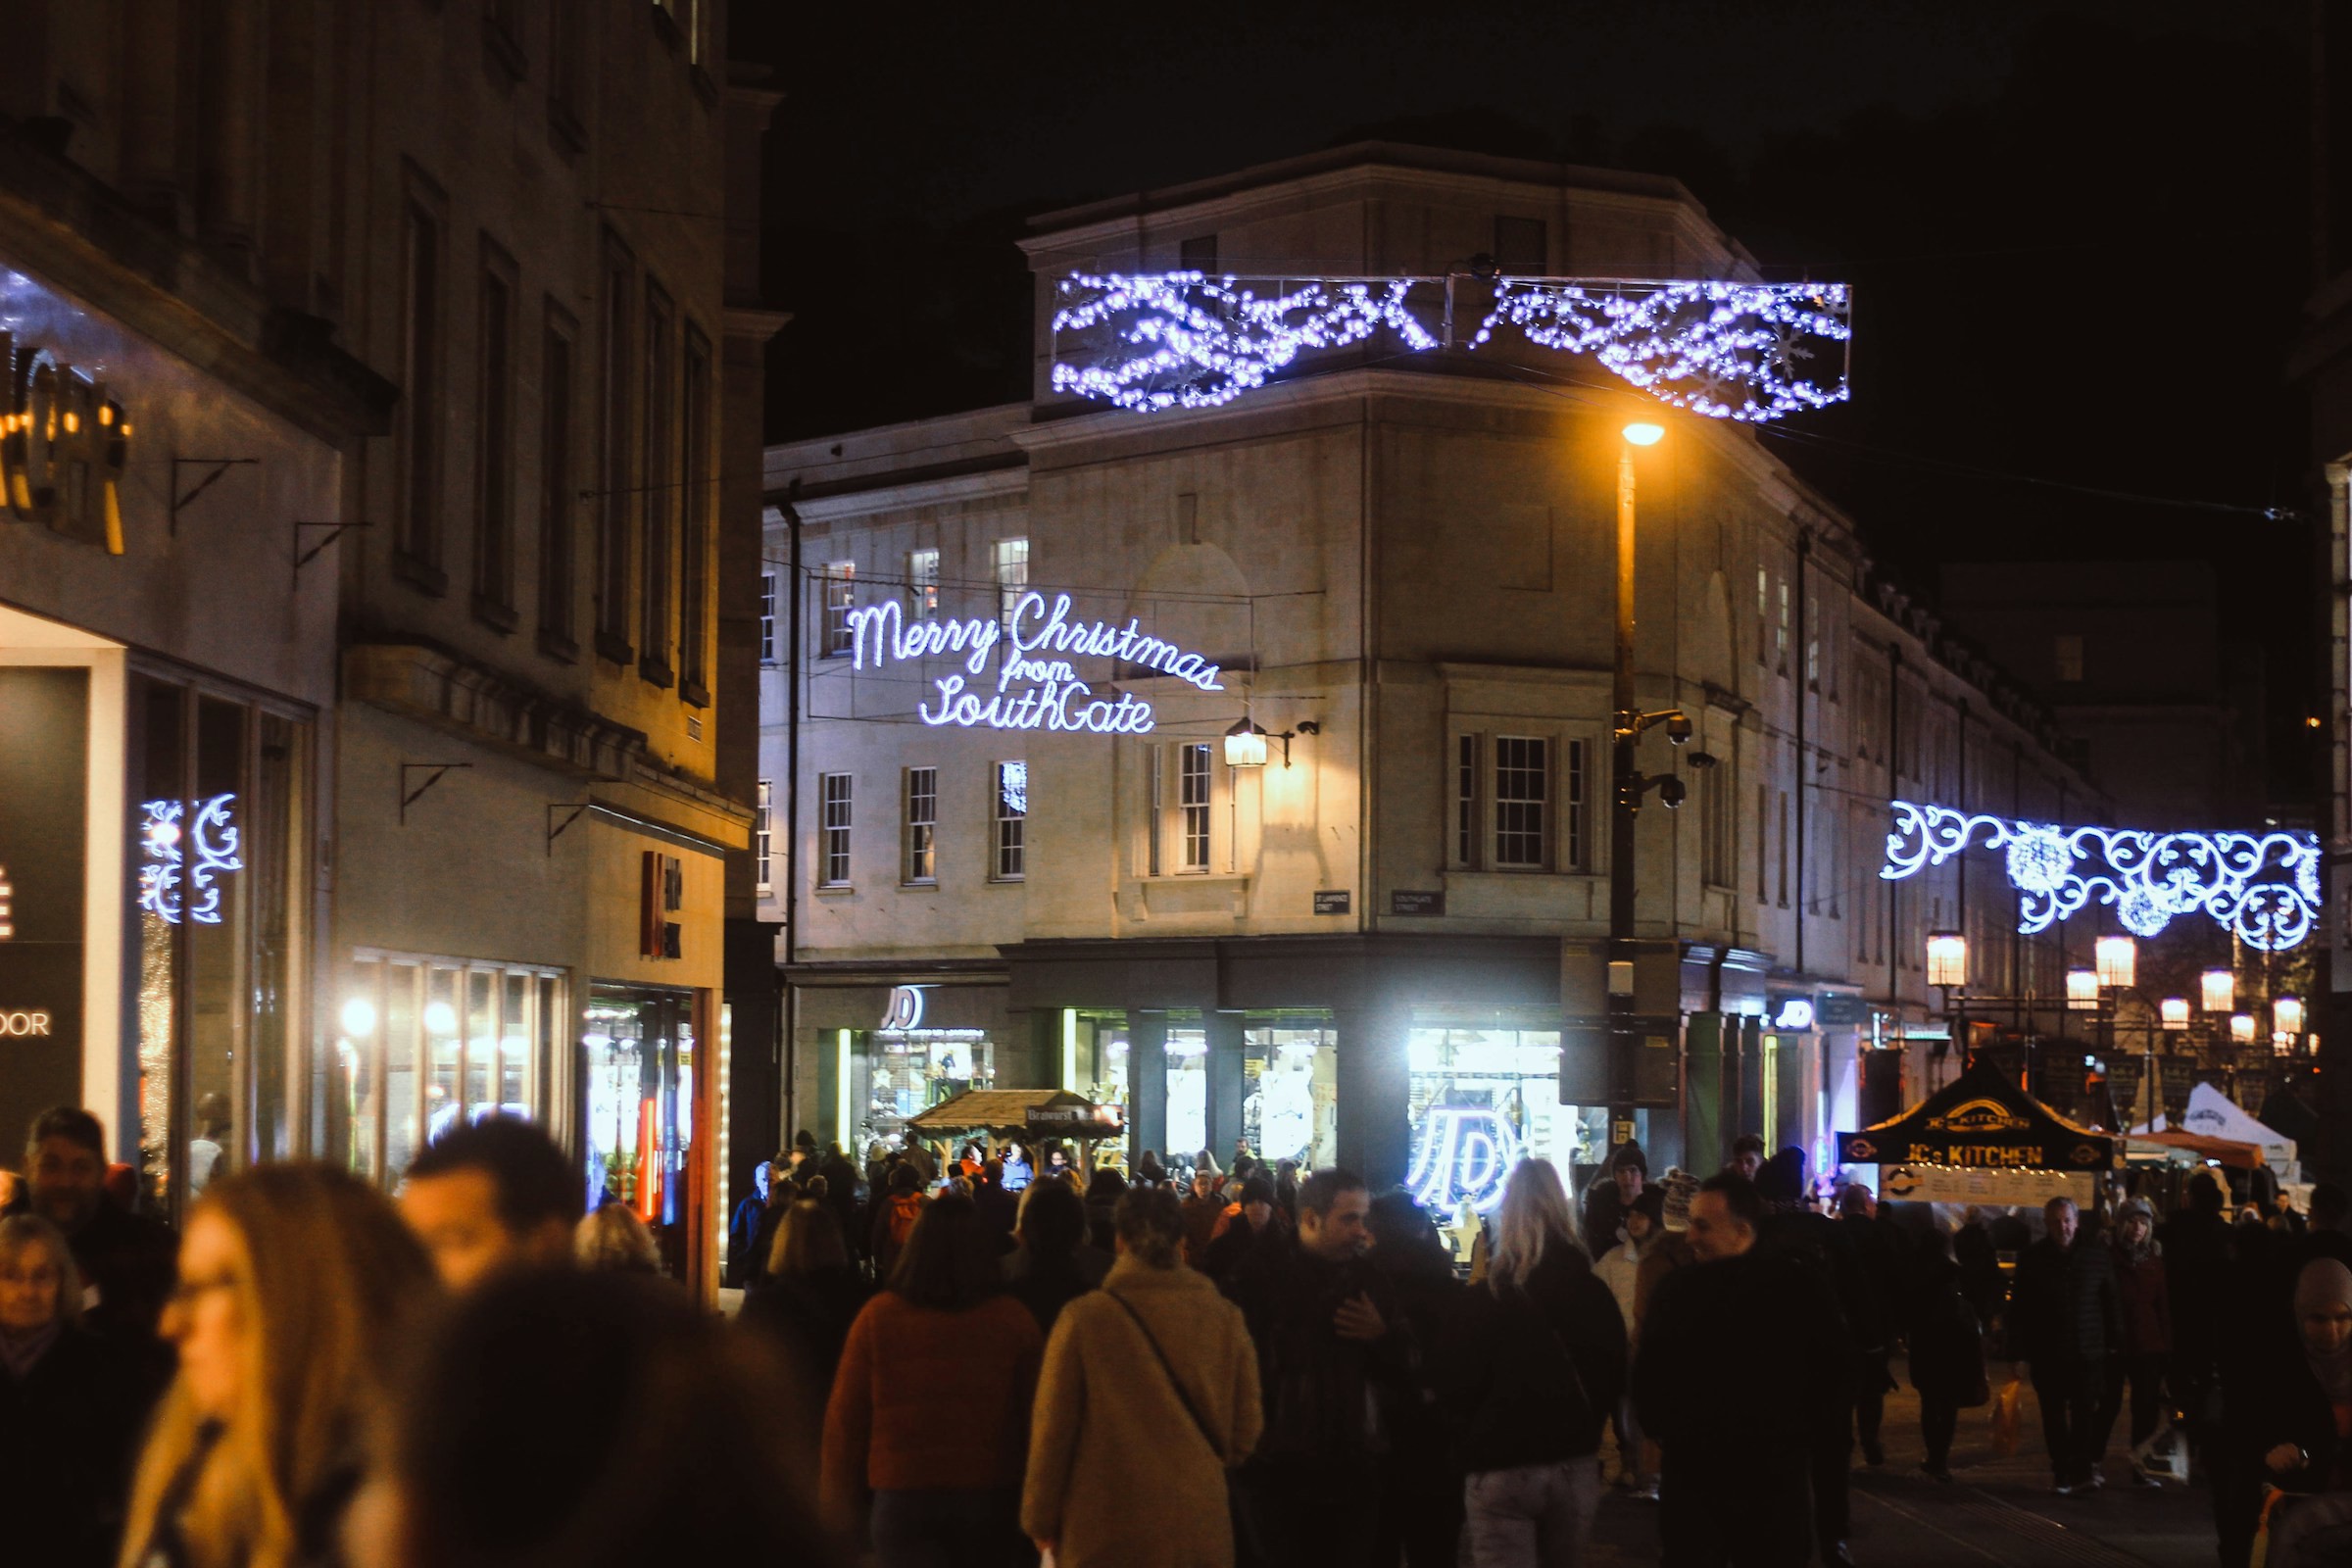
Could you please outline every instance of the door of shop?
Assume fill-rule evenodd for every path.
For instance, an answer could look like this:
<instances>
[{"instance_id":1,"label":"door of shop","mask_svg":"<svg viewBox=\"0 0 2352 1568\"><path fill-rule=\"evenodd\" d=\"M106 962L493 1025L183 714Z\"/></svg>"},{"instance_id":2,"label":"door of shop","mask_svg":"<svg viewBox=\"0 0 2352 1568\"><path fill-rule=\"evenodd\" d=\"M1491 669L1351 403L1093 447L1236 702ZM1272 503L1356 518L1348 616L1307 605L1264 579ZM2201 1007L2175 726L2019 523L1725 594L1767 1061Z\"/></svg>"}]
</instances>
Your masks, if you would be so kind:
<instances>
[{"instance_id":1,"label":"door of shop","mask_svg":"<svg viewBox=\"0 0 2352 1568\"><path fill-rule=\"evenodd\" d=\"M576 1110L581 1131L586 1203L592 1209L608 1201L625 1204L638 1214L655 1235L666 1271L689 1281L695 1221L696 1047L694 992L592 984L581 1037Z\"/></svg>"}]
</instances>

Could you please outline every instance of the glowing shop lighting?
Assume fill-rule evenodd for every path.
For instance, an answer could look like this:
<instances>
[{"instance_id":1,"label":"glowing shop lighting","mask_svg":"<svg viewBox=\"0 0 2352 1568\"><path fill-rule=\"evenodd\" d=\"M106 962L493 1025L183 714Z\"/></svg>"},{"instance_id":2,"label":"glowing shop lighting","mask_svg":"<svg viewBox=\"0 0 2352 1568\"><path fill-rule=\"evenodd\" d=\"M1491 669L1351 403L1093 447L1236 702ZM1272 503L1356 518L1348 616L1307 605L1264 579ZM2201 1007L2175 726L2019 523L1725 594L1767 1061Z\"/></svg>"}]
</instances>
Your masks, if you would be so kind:
<instances>
[{"instance_id":1,"label":"glowing shop lighting","mask_svg":"<svg viewBox=\"0 0 2352 1568\"><path fill-rule=\"evenodd\" d=\"M2009 880L2020 895L2020 933L2033 935L2095 903L2115 906L2120 922L2136 937L2160 934L2176 916L2201 910L2258 951L2284 951L2305 941L2320 913L2319 844L2314 833L2172 832L2063 826L1960 811L1895 800L1881 878L1898 881L1977 844L2005 852Z\"/></svg>"},{"instance_id":2,"label":"glowing shop lighting","mask_svg":"<svg viewBox=\"0 0 2352 1568\"><path fill-rule=\"evenodd\" d=\"M1267 764L1268 749L1266 733L1246 717L1226 731L1223 742L1224 759L1228 766L1234 768L1262 768Z\"/></svg>"},{"instance_id":3,"label":"glowing shop lighting","mask_svg":"<svg viewBox=\"0 0 2352 1568\"><path fill-rule=\"evenodd\" d=\"M938 706L919 704L917 713L926 724L1143 735L1155 728L1152 705L1124 692L1114 702L1097 696L1068 660L1051 655L1111 660L1186 682L1204 692L1222 691L1217 664L1143 631L1137 618L1122 628L1108 621L1073 621L1069 595L1057 595L1049 611L1044 595L1030 591L1017 602L1008 619L906 620L896 598L851 610L847 616L855 671L956 655L964 672L933 676ZM972 684L985 674L1002 647L992 694L984 698Z\"/></svg>"},{"instance_id":4,"label":"glowing shop lighting","mask_svg":"<svg viewBox=\"0 0 2352 1568\"><path fill-rule=\"evenodd\" d=\"M346 1001L339 1013L344 1035L357 1039L363 1039L372 1035L376 1025L376 1010L371 1002L365 998L356 997Z\"/></svg>"},{"instance_id":5,"label":"glowing shop lighting","mask_svg":"<svg viewBox=\"0 0 2352 1568\"><path fill-rule=\"evenodd\" d=\"M422 1013L428 1034L447 1037L456 1035L458 1028L457 1016L452 1005L444 1002L434 1002L427 1004Z\"/></svg>"},{"instance_id":6,"label":"glowing shop lighting","mask_svg":"<svg viewBox=\"0 0 2352 1568\"><path fill-rule=\"evenodd\" d=\"M232 820L233 794L222 794L192 804L176 800L154 801L143 804L142 850L138 902L141 908L169 923L177 924L183 917L201 923L220 923L221 877L242 868L239 833Z\"/></svg>"},{"instance_id":7,"label":"glowing shop lighting","mask_svg":"<svg viewBox=\"0 0 2352 1568\"><path fill-rule=\"evenodd\" d=\"M1348 347L1386 330L1410 354L1450 347L1451 281L1444 277L1259 279L1179 272L1140 275L1072 273L1057 284L1061 303L1053 323L1053 389L1141 412L1216 407L1262 385L1310 352ZM1846 400L1850 293L1843 284L1503 277L1494 283L1493 305L1462 347L1476 351L1506 326L1543 349L1592 356L1624 380L1670 405L1711 417L1758 422Z\"/></svg>"}]
</instances>

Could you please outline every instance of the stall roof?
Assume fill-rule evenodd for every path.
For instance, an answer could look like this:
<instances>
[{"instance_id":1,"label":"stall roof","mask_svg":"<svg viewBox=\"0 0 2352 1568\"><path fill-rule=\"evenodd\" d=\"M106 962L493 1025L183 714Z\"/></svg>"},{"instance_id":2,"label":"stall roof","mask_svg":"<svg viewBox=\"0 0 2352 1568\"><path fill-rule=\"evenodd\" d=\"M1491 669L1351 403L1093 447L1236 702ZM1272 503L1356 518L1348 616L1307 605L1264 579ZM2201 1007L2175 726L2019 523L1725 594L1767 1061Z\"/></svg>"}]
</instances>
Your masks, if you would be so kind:
<instances>
[{"instance_id":1,"label":"stall roof","mask_svg":"<svg viewBox=\"0 0 2352 1568\"><path fill-rule=\"evenodd\" d=\"M2296 1157L2296 1143L2248 1113L2212 1083L2195 1084L2177 1130L2213 1139L2259 1147L2268 1162L2281 1170ZM2160 1114L2153 1125L2159 1131L2170 1128L2169 1119ZM2143 1129L2134 1129L2133 1138L2143 1136Z\"/></svg>"},{"instance_id":2,"label":"stall roof","mask_svg":"<svg viewBox=\"0 0 2352 1568\"><path fill-rule=\"evenodd\" d=\"M2152 1145L2184 1151L2197 1156L2238 1169L2252 1170L2266 1163L2263 1150L2256 1145L2183 1131L2166 1131L2150 1132L2142 1130L2130 1134L2126 1141L2127 1153L2142 1146Z\"/></svg>"},{"instance_id":3,"label":"stall roof","mask_svg":"<svg viewBox=\"0 0 2352 1568\"><path fill-rule=\"evenodd\" d=\"M961 1132L996 1132L1029 1134L1031 1111L1054 1109L1094 1111L1095 1102L1071 1091L1052 1089L973 1090L961 1093L907 1119L906 1127L935 1135L952 1135ZM1072 1126L1074 1136L1087 1136L1083 1123Z\"/></svg>"},{"instance_id":4,"label":"stall roof","mask_svg":"<svg viewBox=\"0 0 2352 1568\"><path fill-rule=\"evenodd\" d=\"M1858 1132L1838 1134L1838 1157L1842 1164L1909 1164L1989 1169L2102 1170L2112 1167L2115 1144L2111 1137L2075 1124L2030 1095L1994 1063L1982 1061L1955 1081L1895 1117Z\"/></svg>"}]
</instances>

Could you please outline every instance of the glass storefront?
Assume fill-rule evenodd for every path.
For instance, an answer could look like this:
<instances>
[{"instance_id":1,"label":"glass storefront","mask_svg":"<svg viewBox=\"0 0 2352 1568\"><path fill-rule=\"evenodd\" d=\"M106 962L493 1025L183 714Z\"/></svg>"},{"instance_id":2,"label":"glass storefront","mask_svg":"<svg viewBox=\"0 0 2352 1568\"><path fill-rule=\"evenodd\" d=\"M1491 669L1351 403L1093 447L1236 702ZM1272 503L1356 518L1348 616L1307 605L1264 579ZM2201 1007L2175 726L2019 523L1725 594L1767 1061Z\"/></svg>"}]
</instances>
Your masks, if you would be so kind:
<instances>
[{"instance_id":1,"label":"glass storefront","mask_svg":"<svg viewBox=\"0 0 2352 1568\"><path fill-rule=\"evenodd\" d=\"M393 1188L418 1150L454 1123L497 1112L545 1121L545 1086L567 1032L564 972L547 967L365 951L355 956L334 1023L337 1035L330 1079L322 1088L325 1156L380 1185Z\"/></svg>"},{"instance_id":2,"label":"glass storefront","mask_svg":"<svg viewBox=\"0 0 2352 1568\"><path fill-rule=\"evenodd\" d=\"M1208 1037L1197 1014L1170 1013L1165 1040L1165 1152L1183 1162L1209 1147L1208 1118L1209 1087Z\"/></svg>"},{"instance_id":3,"label":"glass storefront","mask_svg":"<svg viewBox=\"0 0 2352 1568\"><path fill-rule=\"evenodd\" d=\"M863 1151L876 1141L902 1136L907 1119L967 1090L994 1086L995 1076L993 1045L983 1030L877 1030L866 1034L865 1051L856 1065L862 1065L866 1079L862 1091L853 1082L849 1099L854 1114L858 1110L857 1148Z\"/></svg>"},{"instance_id":4,"label":"glass storefront","mask_svg":"<svg viewBox=\"0 0 2352 1568\"><path fill-rule=\"evenodd\" d=\"M159 1212L177 1218L217 1172L292 1152L295 1141L288 1101L292 1037L288 1012L299 973L295 943L311 736L308 724L238 699L146 673L131 675L128 777L133 785L126 862L136 933L139 1140L142 1180Z\"/></svg>"},{"instance_id":5,"label":"glass storefront","mask_svg":"<svg viewBox=\"0 0 2352 1568\"><path fill-rule=\"evenodd\" d=\"M670 1272L682 1275L688 1240L685 1231L690 1205L687 1177L694 1137L693 1107L697 1059L691 993L592 986L581 1037L580 1102L586 1206L592 1209L609 1200L629 1205L652 1229Z\"/></svg>"},{"instance_id":6,"label":"glass storefront","mask_svg":"<svg viewBox=\"0 0 2352 1568\"><path fill-rule=\"evenodd\" d=\"M1598 1163L1606 1148L1607 1108L1560 1103L1560 1035L1557 1030L1503 1028L1414 1027L1410 1033L1408 1108L1413 1162L1407 1183L1424 1206L1443 1214L1453 1214L1465 1203L1482 1214L1498 1205L1510 1168L1522 1157L1545 1158L1558 1167L1564 1182L1575 1184L1577 1168Z\"/></svg>"},{"instance_id":7,"label":"glass storefront","mask_svg":"<svg viewBox=\"0 0 2352 1568\"><path fill-rule=\"evenodd\" d=\"M1242 1135L1252 1152L1269 1162L1296 1158L1303 1171L1337 1163L1336 1032L1313 1022L1312 1017L1248 1027L1244 1036L1244 1092Z\"/></svg>"},{"instance_id":8,"label":"glass storefront","mask_svg":"<svg viewBox=\"0 0 2352 1568\"><path fill-rule=\"evenodd\" d=\"M1073 1088L1100 1105L1117 1105L1123 1125L1132 1126L1130 1076L1131 1044L1124 1012L1093 1013L1082 1012L1077 1015L1076 1060ZM1091 1146L1094 1162L1125 1170L1129 1159L1129 1136L1123 1132L1119 1137L1097 1140Z\"/></svg>"}]
</instances>

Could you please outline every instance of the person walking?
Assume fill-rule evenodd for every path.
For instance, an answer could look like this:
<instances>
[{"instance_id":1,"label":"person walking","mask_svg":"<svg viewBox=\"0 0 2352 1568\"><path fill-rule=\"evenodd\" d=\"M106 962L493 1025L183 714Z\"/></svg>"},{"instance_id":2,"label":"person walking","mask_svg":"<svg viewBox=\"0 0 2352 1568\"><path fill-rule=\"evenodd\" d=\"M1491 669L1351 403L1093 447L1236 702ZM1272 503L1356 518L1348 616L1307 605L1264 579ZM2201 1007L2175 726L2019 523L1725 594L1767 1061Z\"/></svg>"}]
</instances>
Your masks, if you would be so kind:
<instances>
[{"instance_id":1,"label":"person walking","mask_svg":"<svg viewBox=\"0 0 2352 1568\"><path fill-rule=\"evenodd\" d=\"M518 1117L502 1114L456 1122L411 1160L399 1193L400 1213L431 1257L446 1289L467 1291L491 1274L512 1267L559 1266L571 1259L575 1228L582 1216L581 1173L541 1128Z\"/></svg>"},{"instance_id":2,"label":"person walking","mask_svg":"<svg viewBox=\"0 0 2352 1568\"><path fill-rule=\"evenodd\" d=\"M1009 1252L1013 1244L1012 1237L1018 1220L1021 1200L1004 1185L1004 1163L995 1157L983 1161L973 1193L975 1206L1001 1252Z\"/></svg>"},{"instance_id":3,"label":"person walking","mask_svg":"<svg viewBox=\"0 0 2352 1568\"><path fill-rule=\"evenodd\" d=\"M1757 1244L1767 1251L1784 1252L1814 1273L1831 1290L1846 1350L1844 1370L1819 1390L1820 1397L1833 1403L1828 1423L1816 1431L1811 1472L1813 1532L1823 1562L1834 1568L1845 1568L1851 1561L1847 1541L1851 1531L1850 1468L1855 1437L1855 1412L1870 1348L1884 1340L1862 1262L1847 1232L1836 1221L1808 1206L1805 1156L1801 1149L1788 1145L1766 1159L1754 1184L1767 1214Z\"/></svg>"},{"instance_id":4,"label":"person walking","mask_svg":"<svg viewBox=\"0 0 2352 1568\"><path fill-rule=\"evenodd\" d=\"M122 1562L134 1568L297 1568L339 1561L343 1516L363 1479L366 1424L386 1399L398 1337L438 1295L432 1260L385 1197L351 1174L322 1165L265 1164L214 1180L190 1214L178 1263L179 1280L160 1324L179 1362L145 1444L132 1491Z\"/></svg>"},{"instance_id":5,"label":"person walking","mask_svg":"<svg viewBox=\"0 0 2352 1568\"><path fill-rule=\"evenodd\" d=\"M2093 1231L2083 1229L2075 1201L2056 1197L2044 1208L2045 1235L2026 1250L2018 1264L2016 1287L2010 1309L2012 1356L2028 1362L2053 1473L2053 1491L2062 1497L2084 1494L2099 1487L2096 1418L2103 1389L2106 1356L2119 1340L2120 1316L2112 1254Z\"/></svg>"},{"instance_id":6,"label":"person walking","mask_svg":"<svg viewBox=\"0 0 2352 1568\"><path fill-rule=\"evenodd\" d=\"M168 1226L108 1198L105 1185L108 1172L104 1128L93 1114L74 1106L57 1106L38 1115L29 1129L25 1153L29 1210L49 1220L67 1239L85 1291L85 1327L113 1340L141 1359L157 1391L169 1375L170 1355L158 1353L157 1334L161 1313L173 1285L179 1239Z\"/></svg>"},{"instance_id":7,"label":"person walking","mask_svg":"<svg viewBox=\"0 0 2352 1568\"><path fill-rule=\"evenodd\" d=\"M66 1239L48 1220L32 1213L0 1219L0 1510L7 1515L9 1547L24 1561L65 1568L112 1568L122 1523L129 1466L144 1406L128 1361L117 1348L83 1327L81 1283Z\"/></svg>"},{"instance_id":8,"label":"person walking","mask_svg":"<svg viewBox=\"0 0 2352 1568\"><path fill-rule=\"evenodd\" d=\"M2258 1473L2286 1494L2270 1511L2265 1568L2323 1568L2352 1560L2352 1269L2336 1258L2324 1256L2306 1262L2293 1280L2291 1331L2264 1336L2248 1362L2255 1375L2231 1387L2225 1407L2224 1443L2235 1453L2237 1470Z\"/></svg>"},{"instance_id":9,"label":"person walking","mask_svg":"<svg viewBox=\"0 0 2352 1568\"><path fill-rule=\"evenodd\" d=\"M644 1221L624 1203L608 1203L584 1215L574 1232L574 1258L585 1269L662 1276L662 1270L658 1245Z\"/></svg>"},{"instance_id":10,"label":"person walking","mask_svg":"<svg viewBox=\"0 0 2352 1568\"><path fill-rule=\"evenodd\" d=\"M830 1205L805 1198L787 1205L757 1284L747 1291L738 1321L747 1328L766 1334L783 1352L807 1397L808 1424L820 1423L850 1329L870 1296L869 1288L853 1268L837 1219Z\"/></svg>"},{"instance_id":11,"label":"person walking","mask_svg":"<svg viewBox=\"0 0 2352 1568\"><path fill-rule=\"evenodd\" d=\"M1261 1409L1256 1357L1241 1312L1182 1259L1185 1217L1173 1191L1159 1187L1135 1189L1119 1200L1114 1217L1117 1257L1102 1289L1069 1302L1054 1326L1039 1379L1021 1511L1024 1531L1063 1568L1230 1568L1236 1557L1228 1494L1230 1471L1251 1451L1260 1433Z\"/></svg>"},{"instance_id":12,"label":"person walking","mask_svg":"<svg viewBox=\"0 0 2352 1568\"><path fill-rule=\"evenodd\" d=\"M1454 1568L1464 1519L1463 1477L1454 1461L1436 1379L1436 1352L1455 1334L1466 1292L1454 1274L1450 1255L1430 1217L1405 1191L1396 1189L1373 1200L1367 1218L1372 1243L1367 1258L1396 1302L1407 1354L1401 1377L1381 1389L1387 1402L1381 1417L1387 1441L1379 1461L1381 1508L1375 1551L1383 1564L1402 1559L1407 1568Z\"/></svg>"},{"instance_id":13,"label":"person walking","mask_svg":"<svg viewBox=\"0 0 2352 1568\"><path fill-rule=\"evenodd\" d=\"M1043 1339L1029 1310L1002 1290L998 1251L970 1199L951 1193L929 1200L898 1254L887 1288L860 1311L848 1336L824 1420L819 1494L826 1523L844 1536L867 1535L881 1568L1013 1568L1031 1556L1019 1527L1020 1491Z\"/></svg>"},{"instance_id":14,"label":"person walking","mask_svg":"<svg viewBox=\"0 0 2352 1568\"><path fill-rule=\"evenodd\" d=\"M1665 1277L1649 1300L1631 1385L1642 1429L1662 1446L1660 1537L1666 1568L1800 1568L1811 1556L1809 1475L1815 1446L1842 1420L1848 1347L1836 1298L1820 1272L1794 1253L1757 1248L1766 1212L1752 1183L1733 1170L1703 1181L1691 1202L1688 1236L1696 1262Z\"/></svg>"},{"instance_id":15,"label":"person walking","mask_svg":"<svg viewBox=\"0 0 2352 1568\"><path fill-rule=\"evenodd\" d=\"M1230 1295L1233 1282L1254 1252L1267 1245L1284 1224L1274 1201L1273 1182L1261 1171L1254 1171L1239 1186L1238 1212L1227 1215L1222 1230L1212 1239L1199 1267Z\"/></svg>"},{"instance_id":16,"label":"person walking","mask_svg":"<svg viewBox=\"0 0 2352 1568\"><path fill-rule=\"evenodd\" d=\"M1886 1462L1881 1434L1886 1394L1894 1388L1889 1368L1910 1272L1901 1232L1881 1221L1875 1198L1866 1186L1847 1182L1838 1192L1838 1228L1859 1265L1857 1293L1862 1308L1853 1326L1859 1349L1855 1396L1855 1434L1867 1464L1875 1469Z\"/></svg>"},{"instance_id":17,"label":"person walking","mask_svg":"<svg viewBox=\"0 0 2352 1568\"><path fill-rule=\"evenodd\" d=\"M898 1259L929 1202L922 1191L923 1180L920 1170L910 1159L892 1166L885 1194L875 1202L868 1249L877 1283L887 1283L893 1274Z\"/></svg>"},{"instance_id":18,"label":"person walking","mask_svg":"<svg viewBox=\"0 0 2352 1568\"><path fill-rule=\"evenodd\" d=\"M1087 1243L1107 1257L1115 1253L1115 1210L1117 1202L1131 1187L1125 1175L1115 1167L1097 1166L1089 1179L1084 1200L1087 1224Z\"/></svg>"},{"instance_id":19,"label":"person walking","mask_svg":"<svg viewBox=\"0 0 2352 1568\"><path fill-rule=\"evenodd\" d=\"M1182 1205L1185 1228L1185 1260L1191 1266L1200 1269L1226 1202L1219 1191L1219 1176L1204 1150L1201 1156L1203 1163L1196 1166L1191 1189Z\"/></svg>"},{"instance_id":20,"label":"person walking","mask_svg":"<svg viewBox=\"0 0 2352 1568\"><path fill-rule=\"evenodd\" d=\"M1969 1298L1950 1237L1939 1228L1929 1231L1920 1245L1919 1261L1905 1318L1909 1377L1921 1400L1921 1426L1925 1454L1922 1472L1938 1483L1951 1483L1950 1454L1960 1409L1984 1405L1990 1398L1983 1325Z\"/></svg>"},{"instance_id":21,"label":"person walking","mask_svg":"<svg viewBox=\"0 0 2352 1568\"><path fill-rule=\"evenodd\" d=\"M1488 1274L1470 1295L1446 1355L1443 1381L1454 1421L1471 1559L1477 1568L1566 1568L1581 1561L1601 1499L1597 1453L1602 1428L1626 1386L1627 1343L1621 1312L1575 1238L1573 1209L1555 1167L1544 1159L1521 1160L1507 1179Z\"/></svg>"},{"instance_id":22,"label":"person walking","mask_svg":"<svg viewBox=\"0 0 2352 1568\"><path fill-rule=\"evenodd\" d=\"M1629 1141L1616 1147L1604 1170L1586 1191L1581 1206L1582 1234L1597 1252L1611 1247L1621 1228L1624 1212L1646 1189L1648 1178L1646 1157L1638 1142Z\"/></svg>"},{"instance_id":23,"label":"person walking","mask_svg":"<svg viewBox=\"0 0 2352 1568\"><path fill-rule=\"evenodd\" d=\"M1640 1278L1646 1251L1659 1243L1664 1191L1655 1188L1644 1190L1625 1211L1616 1242L1594 1264L1594 1273L1609 1289L1617 1304L1629 1347L1638 1347L1641 1296ZM1657 1481L1643 1457L1644 1444L1629 1394L1619 1397L1610 1411L1618 1446L1620 1471L1618 1485L1642 1500L1657 1501Z\"/></svg>"},{"instance_id":24,"label":"person walking","mask_svg":"<svg viewBox=\"0 0 2352 1568\"><path fill-rule=\"evenodd\" d=\"M1085 1214L1082 1200L1063 1182L1035 1183L1023 1196L1019 1212L1017 1249L1001 1260L1001 1272L1009 1293L1031 1310L1041 1334L1050 1335L1059 1314L1069 1301L1101 1285L1114 1261L1100 1252L1085 1239Z\"/></svg>"},{"instance_id":25,"label":"person walking","mask_svg":"<svg viewBox=\"0 0 2352 1568\"><path fill-rule=\"evenodd\" d=\"M2132 1199L2118 1210L2113 1250L2121 1334L2105 1363L2101 1405L2094 1422L2093 1453L2104 1454L2128 1391L2131 1404L2130 1444L2134 1455L2131 1469L2133 1486L2145 1490L2161 1490L2163 1483L2136 1458L2139 1448L2153 1437L2164 1408L2164 1376L2172 1346L2169 1298L2161 1243L2155 1239L2153 1208L2143 1200Z\"/></svg>"}]
</instances>

